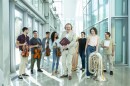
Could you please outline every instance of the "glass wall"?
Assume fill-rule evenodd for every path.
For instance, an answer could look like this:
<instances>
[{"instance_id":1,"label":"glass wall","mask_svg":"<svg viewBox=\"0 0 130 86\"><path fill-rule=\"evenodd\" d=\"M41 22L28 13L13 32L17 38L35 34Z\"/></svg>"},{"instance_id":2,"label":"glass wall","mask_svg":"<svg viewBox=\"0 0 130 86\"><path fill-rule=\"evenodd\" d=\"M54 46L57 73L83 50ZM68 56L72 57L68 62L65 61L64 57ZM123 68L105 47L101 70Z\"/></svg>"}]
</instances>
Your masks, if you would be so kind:
<instances>
[{"instance_id":1,"label":"glass wall","mask_svg":"<svg viewBox=\"0 0 130 86\"><path fill-rule=\"evenodd\" d=\"M108 17L109 8L108 7L108 0L100 0L99 3L99 19L100 21Z\"/></svg>"},{"instance_id":2,"label":"glass wall","mask_svg":"<svg viewBox=\"0 0 130 86\"><path fill-rule=\"evenodd\" d=\"M115 62L119 64L119 63L124 64L128 64L127 47L128 43L127 45L128 39L127 35L128 29L128 0L112 0L110 6L109 5L109 1L111 0L87 0L85 5L83 6L87 6L87 11L85 10L83 10L85 14L85 11L87 15L83 15L85 19L86 16L87 20L84 19L84 31L86 31L87 34L89 34L89 31L92 26L96 27L98 31L98 35L100 36L100 40L103 40L104 38L104 34L106 31L110 31L111 35L112 33L112 38L115 42ZM86 27L85 24L87 25L87 30L85 27ZM112 14L114 13L115 15Z\"/></svg>"},{"instance_id":3,"label":"glass wall","mask_svg":"<svg viewBox=\"0 0 130 86\"><path fill-rule=\"evenodd\" d=\"M87 8L86 7L82 10L84 10L83 13L83 23L84 29L87 29L87 12L86 14Z\"/></svg>"},{"instance_id":4,"label":"glass wall","mask_svg":"<svg viewBox=\"0 0 130 86\"><path fill-rule=\"evenodd\" d=\"M17 39L17 37L23 32L21 30L23 26L23 12L21 10L17 9L15 9L15 44ZM17 66L20 62L20 58L19 49L17 48L15 48L15 54L16 60L16 64Z\"/></svg>"},{"instance_id":5,"label":"glass wall","mask_svg":"<svg viewBox=\"0 0 130 86\"><path fill-rule=\"evenodd\" d=\"M99 23L99 29L100 27L99 32L100 40L101 40L105 39L104 35L106 31L107 33L108 29L108 20L106 19L107 20L103 20L103 21Z\"/></svg>"},{"instance_id":6,"label":"glass wall","mask_svg":"<svg viewBox=\"0 0 130 86\"><path fill-rule=\"evenodd\" d=\"M91 16L92 11L91 13L92 6L91 8L92 5L90 1L87 5L87 27L91 26L91 18L92 14Z\"/></svg>"}]
</instances>

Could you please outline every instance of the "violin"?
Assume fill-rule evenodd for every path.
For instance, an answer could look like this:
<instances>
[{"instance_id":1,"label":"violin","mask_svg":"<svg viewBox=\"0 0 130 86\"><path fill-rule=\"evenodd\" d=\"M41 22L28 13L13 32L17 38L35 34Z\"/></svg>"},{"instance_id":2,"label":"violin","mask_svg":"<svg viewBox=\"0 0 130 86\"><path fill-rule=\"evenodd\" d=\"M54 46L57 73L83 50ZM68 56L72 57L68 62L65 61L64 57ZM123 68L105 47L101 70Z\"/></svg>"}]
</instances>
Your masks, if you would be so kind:
<instances>
[{"instance_id":1,"label":"violin","mask_svg":"<svg viewBox=\"0 0 130 86\"><path fill-rule=\"evenodd\" d=\"M56 56L59 57L61 56L61 50L58 46L56 49Z\"/></svg>"},{"instance_id":2,"label":"violin","mask_svg":"<svg viewBox=\"0 0 130 86\"><path fill-rule=\"evenodd\" d=\"M22 48L22 54L21 52L22 57L28 57L29 55L29 46L27 45L23 45Z\"/></svg>"},{"instance_id":3,"label":"violin","mask_svg":"<svg viewBox=\"0 0 130 86\"><path fill-rule=\"evenodd\" d=\"M41 55L41 49L40 48L36 48L35 47L34 52L33 58L36 59L36 58L40 59Z\"/></svg>"},{"instance_id":4,"label":"violin","mask_svg":"<svg viewBox=\"0 0 130 86\"><path fill-rule=\"evenodd\" d=\"M50 56L50 49L48 45L46 48L46 56Z\"/></svg>"}]
</instances>

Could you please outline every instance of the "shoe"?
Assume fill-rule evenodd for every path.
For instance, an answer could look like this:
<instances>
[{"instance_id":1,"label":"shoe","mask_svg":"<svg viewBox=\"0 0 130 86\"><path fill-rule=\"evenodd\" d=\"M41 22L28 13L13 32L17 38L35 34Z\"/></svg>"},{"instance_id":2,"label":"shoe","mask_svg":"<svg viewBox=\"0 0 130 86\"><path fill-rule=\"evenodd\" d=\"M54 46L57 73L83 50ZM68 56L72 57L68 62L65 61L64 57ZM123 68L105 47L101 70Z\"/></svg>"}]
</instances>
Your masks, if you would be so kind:
<instances>
[{"instance_id":1,"label":"shoe","mask_svg":"<svg viewBox=\"0 0 130 86\"><path fill-rule=\"evenodd\" d=\"M80 68L81 71L83 68Z\"/></svg>"},{"instance_id":2,"label":"shoe","mask_svg":"<svg viewBox=\"0 0 130 86\"><path fill-rule=\"evenodd\" d=\"M21 75L18 76L19 79L23 79Z\"/></svg>"},{"instance_id":3,"label":"shoe","mask_svg":"<svg viewBox=\"0 0 130 86\"><path fill-rule=\"evenodd\" d=\"M55 74L59 74L59 72L57 71L55 71Z\"/></svg>"},{"instance_id":4,"label":"shoe","mask_svg":"<svg viewBox=\"0 0 130 86\"><path fill-rule=\"evenodd\" d=\"M56 75L55 74L55 72L52 72L52 76Z\"/></svg>"},{"instance_id":5,"label":"shoe","mask_svg":"<svg viewBox=\"0 0 130 86\"><path fill-rule=\"evenodd\" d=\"M113 71L110 71L110 75L113 75Z\"/></svg>"},{"instance_id":6,"label":"shoe","mask_svg":"<svg viewBox=\"0 0 130 86\"><path fill-rule=\"evenodd\" d=\"M44 72L40 69L36 70L39 72Z\"/></svg>"},{"instance_id":7,"label":"shoe","mask_svg":"<svg viewBox=\"0 0 130 86\"><path fill-rule=\"evenodd\" d=\"M25 73L21 75L24 76L30 76Z\"/></svg>"},{"instance_id":8,"label":"shoe","mask_svg":"<svg viewBox=\"0 0 130 86\"><path fill-rule=\"evenodd\" d=\"M90 79L90 76L86 76L87 79Z\"/></svg>"},{"instance_id":9,"label":"shoe","mask_svg":"<svg viewBox=\"0 0 130 86\"><path fill-rule=\"evenodd\" d=\"M81 71L84 72L86 70L84 69Z\"/></svg>"},{"instance_id":10,"label":"shoe","mask_svg":"<svg viewBox=\"0 0 130 86\"><path fill-rule=\"evenodd\" d=\"M31 70L31 74L33 74L33 70Z\"/></svg>"},{"instance_id":11,"label":"shoe","mask_svg":"<svg viewBox=\"0 0 130 86\"><path fill-rule=\"evenodd\" d=\"M73 78L70 76L67 78L70 80Z\"/></svg>"},{"instance_id":12,"label":"shoe","mask_svg":"<svg viewBox=\"0 0 130 86\"><path fill-rule=\"evenodd\" d=\"M105 70L103 70L103 72L108 72Z\"/></svg>"},{"instance_id":13,"label":"shoe","mask_svg":"<svg viewBox=\"0 0 130 86\"><path fill-rule=\"evenodd\" d=\"M60 76L60 78L64 78L69 76L67 75L64 75Z\"/></svg>"}]
</instances>

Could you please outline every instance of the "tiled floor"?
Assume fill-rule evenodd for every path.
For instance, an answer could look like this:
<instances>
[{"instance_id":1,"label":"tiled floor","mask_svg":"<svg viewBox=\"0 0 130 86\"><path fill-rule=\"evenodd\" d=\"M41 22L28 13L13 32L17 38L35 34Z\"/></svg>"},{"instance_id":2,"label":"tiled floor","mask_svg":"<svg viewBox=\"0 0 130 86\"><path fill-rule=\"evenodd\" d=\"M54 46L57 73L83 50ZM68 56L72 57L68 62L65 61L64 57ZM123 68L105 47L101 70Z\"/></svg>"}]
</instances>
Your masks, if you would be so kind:
<instances>
[{"instance_id":1,"label":"tiled floor","mask_svg":"<svg viewBox=\"0 0 130 86\"><path fill-rule=\"evenodd\" d=\"M74 72L73 71L73 76L71 81L66 78L62 79L58 77L62 74L55 75L57 76L52 76L51 73L51 67L46 67L43 69L43 73L37 73L37 71L35 70L34 74L32 75L31 75L29 70L27 73L30 74L30 77L24 77L24 80L21 80L17 79L17 78L12 81L12 86L130 86L130 68L122 66L118 66L114 68L114 75L112 76L109 75L109 73L105 73L105 77L107 78L107 81L103 82L96 81L92 79L86 79L85 75L82 71L78 70ZM61 68L62 67L58 68L61 69ZM35 68L36 69L36 66Z\"/></svg>"}]
</instances>

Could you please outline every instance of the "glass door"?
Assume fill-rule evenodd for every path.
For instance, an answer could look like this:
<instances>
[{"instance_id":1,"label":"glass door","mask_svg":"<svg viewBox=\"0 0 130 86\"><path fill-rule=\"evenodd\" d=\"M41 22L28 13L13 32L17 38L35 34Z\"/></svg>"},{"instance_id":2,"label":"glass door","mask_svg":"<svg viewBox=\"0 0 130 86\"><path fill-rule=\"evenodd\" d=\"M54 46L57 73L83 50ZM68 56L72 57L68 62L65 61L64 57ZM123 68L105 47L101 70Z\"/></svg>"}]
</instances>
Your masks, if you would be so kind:
<instances>
[{"instance_id":1,"label":"glass door","mask_svg":"<svg viewBox=\"0 0 130 86\"><path fill-rule=\"evenodd\" d=\"M120 64L128 64L128 60L127 62L128 59L127 52L128 54L127 50L128 40L127 42L128 38L128 22L127 18L115 18L111 21L113 21L113 25L112 23L113 27L114 30L111 31L114 31L115 39L115 45L116 43L115 50L115 63Z\"/></svg>"}]
</instances>

